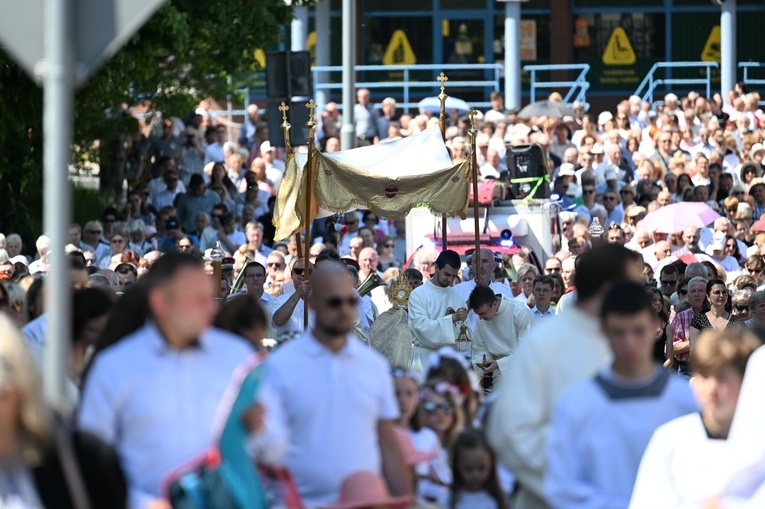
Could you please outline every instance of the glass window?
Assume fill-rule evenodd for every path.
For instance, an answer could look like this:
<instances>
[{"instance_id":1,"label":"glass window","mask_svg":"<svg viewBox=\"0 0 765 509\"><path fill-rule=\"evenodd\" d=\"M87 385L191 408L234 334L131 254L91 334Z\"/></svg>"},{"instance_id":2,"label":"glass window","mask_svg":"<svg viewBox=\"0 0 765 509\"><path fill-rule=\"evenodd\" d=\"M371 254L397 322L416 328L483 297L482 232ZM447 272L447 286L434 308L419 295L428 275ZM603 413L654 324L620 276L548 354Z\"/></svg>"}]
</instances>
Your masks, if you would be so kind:
<instances>
[{"instance_id":1,"label":"glass window","mask_svg":"<svg viewBox=\"0 0 765 509\"><path fill-rule=\"evenodd\" d=\"M705 7L703 8L718 10L709 0L673 0L673 4L676 6L694 6ZM737 0L737 6L744 5L758 5L762 6L763 3L762 0Z\"/></svg>"},{"instance_id":2,"label":"glass window","mask_svg":"<svg viewBox=\"0 0 765 509\"><path fill-rule=\"evenodd\" d=\"M628 41L634 53L636 58L651 58L664 60L665 54L665 39L664 14L655 13L609 13L605 14L583 14L576 16L574 32L575 38L574 61L585 59L598 59L602 58L613 33L617 27L621 27L627 35Z\"/></svg>"},{"instance_id":3,"label":"glass window","mask_svg":"<svg viewBox=\"0 0 765 509\"><path fill-rule=\"evenodd\" d=\"M522 22L527 20L535 22L536 38L536 59L527 59L525 47L522 47L522 58L524 63L548 63L550 59L550 42L551 38L550 27L550 19L549 15L522 15ZM495 16L493 50L495 60L504 61L504 16Z\"/></svg>"},{"instance_id":4,"label":"glass window","mask_svg":"<svg viewBox=\"0 0 765 509\"><path fill-rule=\"evenodd\" d=\"M431 11L433 7L432 0L418 0L414 2L411 0L364 0L362 3L363 12L376 11L382 11L386 12L395 11Z\"/></svg>"},{"instance_id":5,"label":"glass window","mask_svg":"<svg viewBox=\"0 0 765 509\"><path fill-rule=\"evenodd\" d=\"M487 0L440 0L440 8L443 9L455 10L478 9L483 9L487 8ZM491 0L491 4L495 2Z\"/></svg>"},{"instance_id":6,"label":"glass window","mask_svg":"<svg viewBox=\"0 0 765 509\"><path fill-rule=\"evenodd\" d=\"M629 1L615 2L612 0L574 0L573 9L582 8L603 7L612 8L618 6L620 10L627 11L635 7L658 6L664 6L664 0L653 0ZM623 4L632 4L630 5L621 5Z\"/></svg>"},{"instance_id":7,"label":"glass window","mask_svg":"<svg viewBox=\"0 0 765 509\"><path fill-rule=\"evenodd\" d=\"M423 16L411 17L392 17L376 16L364 18L363 36L364 40L364 52L360 59L362 64L371 65L378 65L382 63L386 51L392 40L394 32L402 30L416 58L416 63L421 64L433 63L432 18Z\"/></svg>"}]
</instances>

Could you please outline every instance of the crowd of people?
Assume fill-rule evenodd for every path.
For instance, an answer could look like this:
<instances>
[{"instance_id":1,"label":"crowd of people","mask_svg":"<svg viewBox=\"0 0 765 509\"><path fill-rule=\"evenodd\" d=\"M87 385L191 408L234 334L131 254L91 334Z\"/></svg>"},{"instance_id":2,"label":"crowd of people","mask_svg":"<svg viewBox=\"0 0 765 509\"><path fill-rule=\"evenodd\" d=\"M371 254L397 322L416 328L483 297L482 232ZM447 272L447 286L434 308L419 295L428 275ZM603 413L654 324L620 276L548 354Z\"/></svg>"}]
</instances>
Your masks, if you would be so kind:
<instances>
[{"instance_id":1,"label":"crowd of people","mask_svg":"<svg viewBox=\"0 0 765 509\"><path fill-rule=\"evenodd\" d=\"M201 107L185 120L161 118L150 135L135 134L126 161L127 192L99 216L70 227L66 255L72 286L73 316L66 381L67 402L56 411L42 399L40 385L47 332L44 292L51 253L48 235L29 240L9 231L0 241L0 507L92 507L166 509L178 502L178 473L189 472L190 462L212 447L249 465L237 479L258 487L242 507L266 507L272 473L303 502L281 502L286 507L525 509L620 508L642 509L763 507L765 444L761 437L761 338L765 338L765 200L763 169L765 123L757 95L740 85L725 98L668 95L656 106L632 97L595 117L576 106L577 117L523 118L505 108L501 94L491 94L492 109L477 115L479 179L507 183L511 145L540 144L549 162L551 201L557 203L559 240L551 253L494 253L490 245L465 254L424 246L407 257L405 219L380 219L370 211L354 210L313 222L310 252L300 254L297 238L274 242L273 207L285 169L285 154L267 140L267 123L252 104L236 141L226 139L227 128ZM368 90L359 90L354 111L357 146L389 142L434 127L439 120L426 112L400 114L392 97L375 107ZM704 224L662 234L643 221L649 213L680 203L702 204L714 214ZM468 118L452 110L446 120L446 144L455 162L469 156ZM340 110L331 102L320 113L317 144L325 152L339 151ZM243 362L261 374L242 411L229 396ZM408 353L404 363L374 349L381 327L400 318L389 337ZM221 418L244 430L233 448L219 437ZM402 283L409 293L404 312L388 290Z\"/></svg>"}]
</instances>

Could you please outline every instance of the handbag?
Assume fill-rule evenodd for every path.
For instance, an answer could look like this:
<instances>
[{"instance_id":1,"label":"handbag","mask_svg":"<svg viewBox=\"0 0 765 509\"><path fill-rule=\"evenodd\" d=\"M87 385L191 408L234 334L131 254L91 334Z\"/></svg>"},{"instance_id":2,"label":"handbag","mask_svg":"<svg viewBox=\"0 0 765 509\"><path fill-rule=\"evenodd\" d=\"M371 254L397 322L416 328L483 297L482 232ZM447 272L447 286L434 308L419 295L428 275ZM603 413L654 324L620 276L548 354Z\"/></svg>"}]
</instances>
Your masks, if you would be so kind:
<instances>
[{"instance_id":1,"label":"handbag","mask_svg":"<svg viewBox=\"0 0 765 509\"><path fill-rule=\"evenodd\" d=\"M200 457L180 469L180 473L170 485L169 490L169 499L174 509L241 509L234 498L229 485L229 481L226 477L225 470L221 469L221 461L220 454L215 450L209 450Z\"/></svg>"}]
</instances>

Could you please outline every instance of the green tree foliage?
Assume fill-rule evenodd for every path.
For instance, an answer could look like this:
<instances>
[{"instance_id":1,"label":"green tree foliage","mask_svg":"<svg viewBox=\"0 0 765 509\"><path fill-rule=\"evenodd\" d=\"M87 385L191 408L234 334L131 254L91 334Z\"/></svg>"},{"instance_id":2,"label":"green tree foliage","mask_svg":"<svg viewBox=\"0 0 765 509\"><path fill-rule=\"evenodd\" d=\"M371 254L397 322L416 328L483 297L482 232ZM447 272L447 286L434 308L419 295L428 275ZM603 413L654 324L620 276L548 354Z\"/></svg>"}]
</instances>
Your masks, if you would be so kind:
<instances>
[{"instance_id":1,"label":"green tree foliage","mask_svg":"<svg viewBox=\"0 0 765 509\"><path fill-rule=\"evenodd\" d=\"M123 104L132 104L140 100L150 101L151 109L184 118L200 99L209 96L223 97L228 91L226 78L231 75L233 88L256 66L253 55L257 48L271 48L281 38L282 28L292 19L292 8L280 0L228 0L221 2L208 2L197 0L168 0L125 46L101 68L83 88L77 91L75 100L73 138L74 162L92 161L98 164L98 152L93 149L96 142L108 136L113 139L129 136L135 125L132 119L107 115ZM42 91L0 49L0 95L3 99L3 110L0 125L0 232L19 231L29 247L42 229Z\"/></svg>"}]
</instances>

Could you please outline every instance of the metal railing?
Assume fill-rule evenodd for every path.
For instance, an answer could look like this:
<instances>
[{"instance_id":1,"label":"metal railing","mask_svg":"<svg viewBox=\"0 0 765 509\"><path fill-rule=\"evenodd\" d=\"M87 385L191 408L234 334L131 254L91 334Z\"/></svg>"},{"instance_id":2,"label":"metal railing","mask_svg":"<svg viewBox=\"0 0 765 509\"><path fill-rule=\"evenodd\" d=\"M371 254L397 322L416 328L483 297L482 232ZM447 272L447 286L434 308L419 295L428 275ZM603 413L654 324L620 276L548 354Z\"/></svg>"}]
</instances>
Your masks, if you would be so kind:
<instances>
[{"instance_id":1,"label":"metal railing","mask_svg":"<svg viewBox=\"0 0 765 509\"><path fill-rule=\"evenodd\" d=\"M529 72L530 76L530 100L533 104L536 100L537 89L544 89L565 88L569 89L564 97L563 102L570 105L576 102L580 102L584 104L585 110L589 109L589 105L586 101L586 93L590 86L587 80L587 74L590 69L589 64L561 64L557 65L528 65L523 67L524 71ZM580 72L574 81L538 81L537 72L547 72L566 71L568 70L579 70Z\"/></svg>"},{"instance_id":2,"label":"metal railing","mask_svg":"<svg viewBox=\"0 0 765 509\"><path fill-rule=\"evenodd\" d=\"M742 82L747 85L751 86L760 87L765 86L765 78L754 78L749 74L750 69L765 69L765 63L759 62L740 62L737 67L743 70ZM765 105L765 97L758 103L761 105Z\"/></svg>"},{"instance_id":3,"label":"metal railing","mask_svg":"<svg viewBox=\"0 0 765 509\"><path fill-rule=\"evenodd\" d=\"M450 88L463 88L500 90L500 76L504 69L503 64L493 64L446 64L396 65L363 65L355 66L355 72L367 72L402 73L402 80L369 81L362 81L355 83L356 89L365 88L372 90L379 89L400 89L402 101L397 103L398 107L408 110L417 108L418 102L412 102L412 90L425 90L428 95L437 95L441 83L435 80L437 74L443 71L448 75L448 71L484 71L484 80L459 81L450 79L446 84L448 94ZM331 82L331 76L327 76L330 82L321 82L320 78L323 74L342 73L342 66L317 66L312 68L315 96L319 90L336 91L342 90L342 82ZM424 81L412 81L412 73L420 73L424 71L432 71L432 77ZM470 105L479 108L486 108L491 106L491 102L469 102ZM488 79L487 75L492 75L494 79ZM320 109L325 105L319 104Z\"/></svg>"},{"instance_id":4,"label":"metal railing","mask_svg":"<svg viewBox=\"0 0 765 509\"><path fill-rule=\"evenodd\" d=\"M706 89L706 97L711 97L712 83L712 69L719 69L719 64L715 62L660 62L655 64L638 87L634 94L640 97L642 101L649 101L653 106L654 102L654 92L662 85L670 87L676 85L704 86ZM698 69L705 70L706 74L704 78L673 78L669 77L659 78L656 76L658 69L667 69L669 70L682 68L687 69Z\"/></svg>"}]
</instances>

